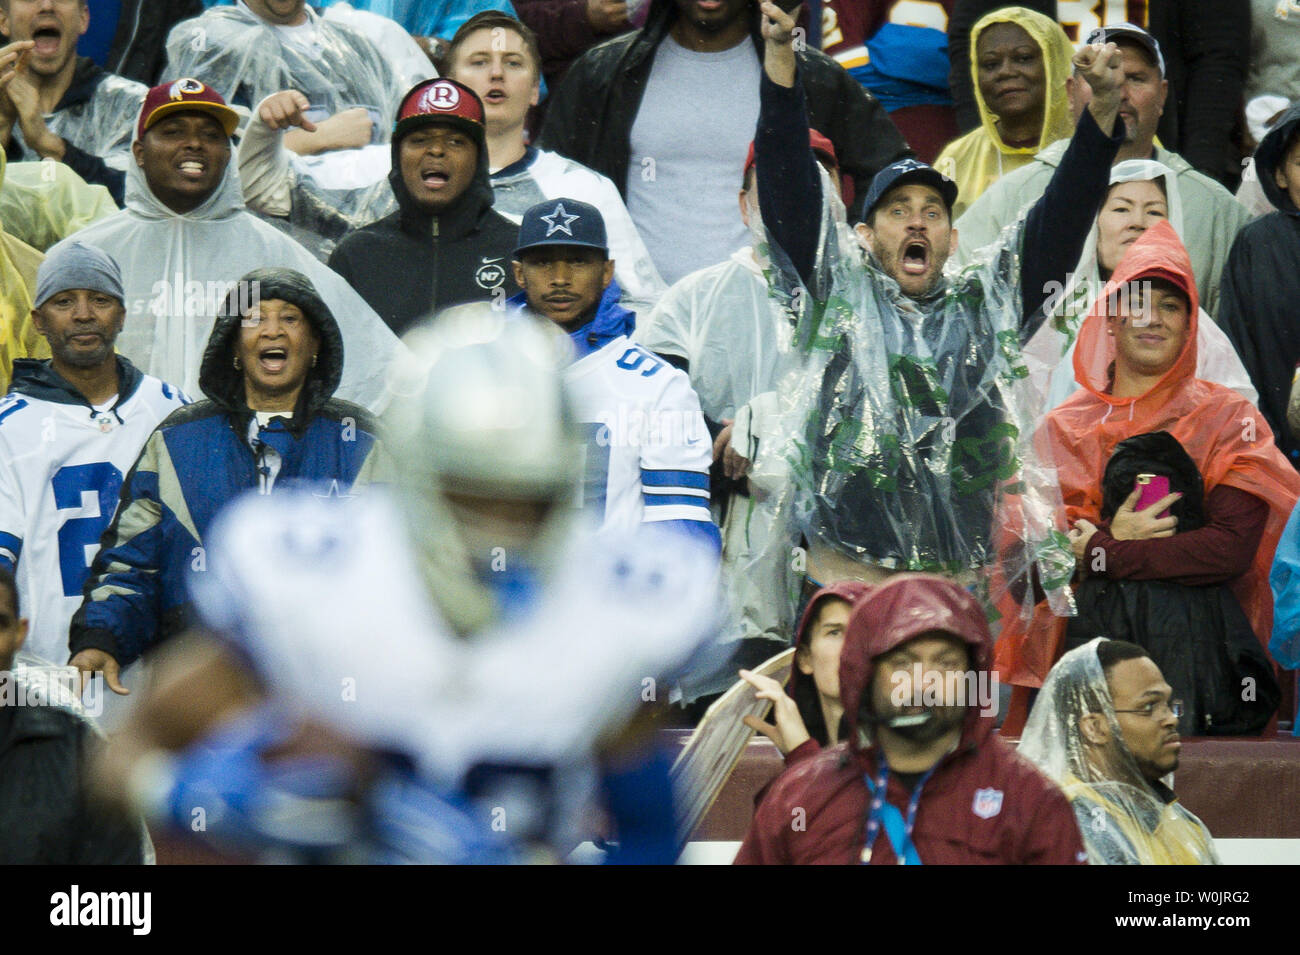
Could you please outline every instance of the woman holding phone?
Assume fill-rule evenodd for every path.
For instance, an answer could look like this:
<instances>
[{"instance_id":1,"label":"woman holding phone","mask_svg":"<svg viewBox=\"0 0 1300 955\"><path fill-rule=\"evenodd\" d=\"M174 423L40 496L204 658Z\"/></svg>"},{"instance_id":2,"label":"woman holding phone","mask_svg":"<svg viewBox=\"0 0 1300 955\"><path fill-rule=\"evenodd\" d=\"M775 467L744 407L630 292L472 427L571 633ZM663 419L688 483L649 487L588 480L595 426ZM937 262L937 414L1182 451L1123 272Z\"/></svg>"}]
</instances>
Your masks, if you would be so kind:
<instances>
[{"instance_id":1,"label":"woman holding phone","mask_svg":"<svg viewBox=\"0 0 1300 955\"><path fill-rule=\"evenodd\" d=\"M1047 416L1037 436L1041 454L1057 467L1069 535L1080 575L1114 579L1173 580L1192 585L1229 584L1259 643L1265 646L1271 629L1272 603L1267 577L1276 543L1300 491L1300 477L1276 449L1270 429L1257 408L1231 389L1196 377L1198 297L1189 257L1170 224L1161 221L1144 232L1133 244L1081 323L1073 363L1079 390ZM1203 526L1180 533L1177 503L1183 495L1175 490L1139 509L1143 486L1130 476L1129 490L1108 520L1103 520L1103 470L1117 445L1129 438L1165 431L1185 450L1203 483ZM996 652L999 675L1016 687L1006 729L1019 731L1031 694L1063 651L1067 618L1054 617L1043 602L1028 623L1011 611Z\"/></svg>"}]
</instances>

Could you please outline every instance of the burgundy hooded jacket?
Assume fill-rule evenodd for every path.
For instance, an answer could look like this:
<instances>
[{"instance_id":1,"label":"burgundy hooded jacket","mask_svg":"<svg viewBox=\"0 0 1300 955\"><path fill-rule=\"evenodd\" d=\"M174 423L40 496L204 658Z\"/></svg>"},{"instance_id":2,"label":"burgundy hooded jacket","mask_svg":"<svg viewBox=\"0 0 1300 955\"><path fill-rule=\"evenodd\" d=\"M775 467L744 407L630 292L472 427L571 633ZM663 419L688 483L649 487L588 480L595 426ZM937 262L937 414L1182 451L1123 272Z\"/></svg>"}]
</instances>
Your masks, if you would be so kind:
<instances>
[{"instance_id":1,"label":"burgundy hooded jacket","mask_svg":"<svg viewBox=\"0 0 1300 955\"><path fill-rule=\"evenodd\" d=\"M944 578L904 573L876 586L855 606L847 629L840 667L840 687L851 740L787 767L759 806L735 862L739 864L847 864L860 862L868 816L868 792L864 777L877 775L878 749L861 744L858 729L859 704L871 685L877 658L913 638L935 630L951 634L969 645L975 671L991 672L992 639L981 607L967 591ZM1087 859L1071 808L1063 792L993 733L994 718L971 705L956 749L942 758L923 788L911 839L923 864L1081 864ZM898 860L882 826L870 856L872 864L895 864ZM911 794L894 774L887 784L887 800L905 814Z\"/></svg>"}]
</instances>

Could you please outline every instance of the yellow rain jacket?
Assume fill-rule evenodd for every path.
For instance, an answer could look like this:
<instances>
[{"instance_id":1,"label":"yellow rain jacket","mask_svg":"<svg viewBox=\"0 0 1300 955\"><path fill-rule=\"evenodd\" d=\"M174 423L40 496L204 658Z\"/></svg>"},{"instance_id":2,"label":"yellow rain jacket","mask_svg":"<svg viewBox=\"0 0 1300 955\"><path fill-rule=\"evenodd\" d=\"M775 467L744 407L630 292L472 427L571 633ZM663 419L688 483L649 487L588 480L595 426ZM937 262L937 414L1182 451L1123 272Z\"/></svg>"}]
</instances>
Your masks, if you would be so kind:
<instances>
[{"instance_id":1,"label":"yellow rain jacket","mask_svg":"<svg viewBox=\"0 0 1300 955\"><path fill-rule=\"evenodd\" d=\"M43 258L42 254L4 231L4 223L0 220L0 392L7 391L11 377L12 361L16 358L31 356L48 357L48 346L44 339L34 335L30 320L37 270ZM4 182L5 155L0 149L0 187ZM44 354L39 356L40 346L44 346Z\"/></svg>"},{"instance_id":2,"label":"yellow rain jacket","mask_svg":"<svg viewBox=\"0 0 1300 955\"><path fill-rule=\"evenodd\" d=\"M1074 49L1061 26L1044 15L1022 7L1007 7L988 14L977 22L971 33L971 69L975 98L981 115L981 127L949 143L935 162L935 168L958 183L959 193L951 215L954 221L994 182L1003 175L1029 163L1038 151L1055 141L1069 137L1074 129L1068 106L1065 84L1070 72ZM997 129L996 116L986 104L980 91L977 58L978 40L984 29L1001 22L1010 22L1023 28L1040 47L1043 56L1046 85L1044 122L1037 142L1032 146L1012 147L1005 144Z\"/></svg>"},{"instance_id":3,"label":"yellow rain jacket","mask_svg":"<svg viewBox=\"0 0 1300 955\"><path fill-rule=\"evenodd\" d=\"M43 249L86 226L118 211L106 187L89 185L66 165L50 162L23 162L6 168L5 156L0 150L0 393L8 392L13 359L26 357L49 358L48 342L35 331L30 319L37 271L44 258Z\"/></svg>"}]
</instances>

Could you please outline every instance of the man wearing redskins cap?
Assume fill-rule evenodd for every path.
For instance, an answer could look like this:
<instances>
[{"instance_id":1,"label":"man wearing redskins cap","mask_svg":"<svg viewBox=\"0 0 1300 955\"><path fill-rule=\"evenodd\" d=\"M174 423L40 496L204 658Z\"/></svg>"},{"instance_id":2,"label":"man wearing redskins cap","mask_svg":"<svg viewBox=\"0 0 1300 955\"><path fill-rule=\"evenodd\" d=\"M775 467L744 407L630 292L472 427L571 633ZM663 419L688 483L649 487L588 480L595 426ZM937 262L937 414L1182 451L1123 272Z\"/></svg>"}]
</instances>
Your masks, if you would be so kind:
<instances>
[{"instance_id":1,"label":"man wearing redskins cap","mask_svg":"<svg viewBox=\"0 0 1300 955\"><path fill-rule=\"evenodd\" d=\"M399 207L396 212L343 238L330 258L329 266L343 276L399 336L419 319L451 306L476 301L503 302L519 290L509 269L518 228L492 208L493 192L489 177L483 103L468 86L446 78L419 83L405 95L397 112L392 139L392 171L388 178Z\"/></svg>"},{"instance_id":2,"label":"man wearing redskins cap","mask_svg":"<svg viewBox=\"0 0 1300 955\"><path fill-rule=\"evenodd\" d=\"M256 268L289 268L306 275L336 317L348 346L338 395L364 406L377 407L385 401L387 365L402 348L378 316L353 289L292 238L245 210L239 176L232 161L232 138L239 116L205 77L180 76L149 89L133 129L132 162L127 171L124 211L97 221L71 238L111 251L121 266L125 305L131 318L117 341L118 350L144 371L196 394L201 363L215 319L235 284ZM251 302L259 292L254 287L241 289L242 302Z\"/></svg>"}]
</instances>

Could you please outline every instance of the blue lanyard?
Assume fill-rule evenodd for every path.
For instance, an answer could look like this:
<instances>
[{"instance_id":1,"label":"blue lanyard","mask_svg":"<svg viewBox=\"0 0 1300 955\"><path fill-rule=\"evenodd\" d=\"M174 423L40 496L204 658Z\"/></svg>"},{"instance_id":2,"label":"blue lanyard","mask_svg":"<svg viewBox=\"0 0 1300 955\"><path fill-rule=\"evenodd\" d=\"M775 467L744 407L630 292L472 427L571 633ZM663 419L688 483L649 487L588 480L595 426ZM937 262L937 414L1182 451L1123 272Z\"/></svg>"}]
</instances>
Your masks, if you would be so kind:
<instances>
[{"instance_id":1,"label":"blue lanyard","mask_svg":"<svg viewBox=\"0 0 1300 955\"><path fill-rule=\"evenodd\" d=\"M887 801L887 784L890 770L882 757L880 770L875 780L864 774L864 780L872 799L868 816L865 841L860 860L863 865L870 862L873 848L882 824L888 836L899 864L912 865L922 864L911 838L923 788L936 767L932 767L923 775L914 788L908 806L905 820L899 809Z\"/></svg>"}]
</instances>

